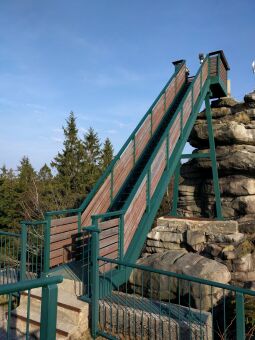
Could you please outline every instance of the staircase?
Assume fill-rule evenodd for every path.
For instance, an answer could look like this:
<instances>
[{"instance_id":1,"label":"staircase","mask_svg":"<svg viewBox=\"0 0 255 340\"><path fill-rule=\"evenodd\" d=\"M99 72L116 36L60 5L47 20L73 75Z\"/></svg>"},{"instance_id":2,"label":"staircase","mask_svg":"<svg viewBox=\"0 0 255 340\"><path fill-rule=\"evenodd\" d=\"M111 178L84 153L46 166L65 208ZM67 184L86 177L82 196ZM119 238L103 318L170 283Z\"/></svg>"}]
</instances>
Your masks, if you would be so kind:
<instances>
[{"instance_id":1,"label":"staircase","mask_svg":"<svg viewBox=\"0 0 255 340\"><path fill-rule=\"evenodd\" d=\"M57 315L57 324L56 339L90 339L89 330L89 305L85 302L79 300L75 293L76 282L74 281L65 279L59 286L58 294ZM11 339L16 340L25 339L25 333L27 320L28 292L21 293L20 304L16 309L12 311L11 328ZM40 337L41 298L41 288L38 288L31 290L30 299L30 313L29 320L30 339L39 339Z\"/></svg>"}]
</instances>

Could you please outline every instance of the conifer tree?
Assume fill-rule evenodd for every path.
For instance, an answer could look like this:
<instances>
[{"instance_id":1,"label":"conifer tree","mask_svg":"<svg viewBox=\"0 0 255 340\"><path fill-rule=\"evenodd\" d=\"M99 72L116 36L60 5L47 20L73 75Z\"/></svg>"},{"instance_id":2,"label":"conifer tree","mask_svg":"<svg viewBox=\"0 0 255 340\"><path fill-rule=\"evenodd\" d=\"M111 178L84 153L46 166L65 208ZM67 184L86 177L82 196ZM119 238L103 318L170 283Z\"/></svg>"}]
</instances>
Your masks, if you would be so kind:
<instances>
[{"instance_id":1,"label":"conifer tree","mask_svg":"<svg viewBox=\"0 0 255 340\"><path fill-rule=\"evenodd\" d=\"M101 172L100 169L100 164L102 152L101 151L101 147L98 135L91 126L86 134L85 133L84 140L85 157L86 167L86 175L84 179L86 183L86 188L88 192L90 191L95 183L99 177Z\"/></svg>"},{"instance_id":2,"label":"conifer tree","mask_svg":"<svg viewBox=\"0 0 255 340\"><path fill-rule=\"evenodd\" d=\"M73 207L83 191L84 196L84 188L85 186L83 181L84 173L85 160L84 159L84 148L78 136L78 130L76 124L76 119L72 111L66 121L66 127L63 127L64 137L65 137L63 145L64 147L62 151L57 154L57 155L51 163L51 166L57 170L57 176L56 176L58 188L61 192L63 199L62 205L66 208Z\"/></svg>"},{"instance_id":3,"label":"conifer tree","mask_svg":"<svg viewBox=\"0 0 255 340\"><path fill-rule=\"evenodd\" d=\"M18 205L18 193L17 180L14 173L13 169L8 170L4 165L0 170L0 228L6 230L10 229L14 232L13 228L17 229L19 222L21 216L20 211Z\"/></svg>"},{"instance_id":4,"label":"conifer tree","mask_svg":"<svg viewBox=\"0 0 255 340\"><path fill-rule=\"evenodd\" d=\"M104 171L111 162L113 158L113 154L114 150L113 151L113 146L109 138L106 138L106 139L103 146L102 150L101 163L101 169L103 173Z\"/></svg>"},{"instance_id":5,"label":"conifer tree","mask_svg":"<svg viewBox=\"0 0 255 340\"><path fill-rule=\"evenodd\" d=\"M22 219L29 220L37 219L42 217L39 207L40 206L38 189L37 184L37 175L30 162L28 157L24 156L21 161L18 167L18 182L19 202Z\"/></svg>"}]
</instances>

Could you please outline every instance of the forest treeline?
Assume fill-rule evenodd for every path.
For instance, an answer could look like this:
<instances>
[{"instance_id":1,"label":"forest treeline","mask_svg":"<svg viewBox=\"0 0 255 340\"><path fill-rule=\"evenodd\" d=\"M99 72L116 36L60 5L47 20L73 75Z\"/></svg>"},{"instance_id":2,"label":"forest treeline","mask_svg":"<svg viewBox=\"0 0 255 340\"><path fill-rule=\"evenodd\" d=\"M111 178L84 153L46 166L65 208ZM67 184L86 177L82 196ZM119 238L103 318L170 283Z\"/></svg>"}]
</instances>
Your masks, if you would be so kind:
<instances>
[{"instance_id":1,"label":"forest treeline","mask_svg":"<svg viewBox=\"0 0 255 340\"><path fill-rule=\"evenodd\" d=\"M113 147L109 137L101 144L97 133L91 128L84 134L83 138L79 138L77 123L73 112L71 112L63 129L64 135L63 148L54 158L50 164L44 164L42 168L37 172L33 167L28 157L24 156L21 161L16 171L12 169L8 169L4 165L0 170L0 228L3 230L14 230L18 229L20 220L29 220L42 219L45 211L64 209L78 207L90 191L97 180L109 164L113 158Z\"/></svg>"}]
</instances>

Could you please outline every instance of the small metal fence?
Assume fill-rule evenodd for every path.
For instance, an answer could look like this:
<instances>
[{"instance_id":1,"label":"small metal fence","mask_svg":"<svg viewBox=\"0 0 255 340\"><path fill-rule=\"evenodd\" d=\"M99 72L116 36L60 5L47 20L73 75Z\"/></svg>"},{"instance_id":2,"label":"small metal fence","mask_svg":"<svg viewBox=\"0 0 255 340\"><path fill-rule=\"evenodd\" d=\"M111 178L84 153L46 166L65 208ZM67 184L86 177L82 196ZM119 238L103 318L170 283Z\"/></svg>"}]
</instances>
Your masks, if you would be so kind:
<instances>
[{"instance_id":1,"label":"small metal fence","mask_svg":"<svg viewBox=\"0 0 255 340\"><path fill-rule=\"evenodd\" d=\"M1 231L0 234L0 285L12 283L18 281L20 272L20 256L21 238L20 234Z\"/></svg>"},{"instance_id":2,"label":"small metal fence","mask_svg":"<svg viewBox=\"0 0 255 340\"><path fill-rule=\"evenodd\" d=\"M57 284L62 282L63 278L59 276L54 277L18 282L0 286L0 339L30 339L55 340L56 338L57 302L57 295L58 289ZM42 295L40 300L37 300L37 306L40 302L40 317L39 324L36 326L30 322L30 316L32 312L31 303L33 297L30 291L35 288L42 288ZM19 318L19 312L18 307L21 302L26 306L25 310L22 310L22 314ZM22 321L24 325L20 325Z\"/></svg>"},{"instance_id":3,"label":"small metal fence","mask_svg":"<svg viewBox=\"0 0 255 340\"><path fill-rule=\"evenodd\" d=\"M234 340L255 339L255 319L253 315L255 308L255 292L237 287L181 274L161 270L141 265L133 264L98 256L96 261L94 256L92 272L92 333L94 337L101 336L110 339L165 339L180 340L192 339L215 340L228 339ZM119 285L117 272L121 272L126 278L125 283ZM112 266L109 272L99 271L99 262L107 267Z\"/></svg>"}]
</instances>

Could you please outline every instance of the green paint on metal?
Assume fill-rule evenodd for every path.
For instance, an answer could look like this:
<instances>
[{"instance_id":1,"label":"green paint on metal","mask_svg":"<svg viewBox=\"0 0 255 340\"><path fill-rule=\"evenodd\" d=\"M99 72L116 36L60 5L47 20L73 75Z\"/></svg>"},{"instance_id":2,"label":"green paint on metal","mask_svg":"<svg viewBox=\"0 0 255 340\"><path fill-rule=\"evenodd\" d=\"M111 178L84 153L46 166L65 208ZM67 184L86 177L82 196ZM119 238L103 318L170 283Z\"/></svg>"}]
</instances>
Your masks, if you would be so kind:
<instances>
[{"instance_id":1,"label":"green paint on metal","mask_svg":"<svg viewBox=\"0 0 255 340\"><path fill-rule=\"evenodd\" d=\"M189 159L204 158L210 158L210 153L201 153L195 152L197 153L189 154L182 154L181 159Z\"/></svg>"},{"instance_id":2,"label":"green paint on metal","mask_svg":"<svg viewBox=\"0 0 255 340\"><path fill-rule=\"evenodd\" d=\"M244 296L243 292L236 292L236 339L239 340L244 340L245 338L245 321L244 302ZM250 291L249 294L250 296Z\"/></svg>"},{"instance_id":3,"label":"green paint on metal","mask_svg":"<svg viewBox=\"0 0 255 340\"><path fill-rule=\"evenodd\" d=\"M21 255L20 272L20 280L25 280L26 278L26 265L27 261L26 257L27 251L27 228L26 224L22 223L21 224Z\"/></svg>"},{"instance_id":4,"label":"green paint on metal","mask_svg":"<svg viewBox=\"0 0 255 340\"><path fill-rule=\"evenodd\" d=\"M208 128L208 133L210 149L210 156L212 164L213 181L216 204L216 207L217 219L221 220L223 219L221 207L220 189L219 187L218 172L217 168L216 153L214 140L213 129L211 114L211 110L209 96L210 98L210 94L209 91L205 98L206 112L206 116Z\"/></svg>"},{"instance_id":5,"label":"green paint on metal","mask_svg":"<svg viewBox=\"0 0 255 340\"><path fill-rule=\"evenodd\" d=\"M42 289L42 300L41 309L40 332L40 339L43 340L56 340L56 332L57 310L57 304L58 288L56 284L51 284L53 285L43 286Z\"/></svg>"},{"instance_id":6,"label":"green paint on metal","mask_svg":"<svg viewBox=\"0 0 255 340\"><path fill-rule=\"evenodd\" d=\"M118 256L120 260L123 260L124 254L124 215L122 214L119 218L119 235L118 239L119 247L119 252Z\"/></svg>"},{"instance_id":7,"label":"green paint on metal","mask_svg":"<svg viewBox=\"0 0 255 340\"><path fill-rule=\"evenodd\" d=\"M179 215L177 214L178 200L179 185L180 175L180 169L181 165L180 161L179 161L176 167L174 177L174 184L173 199L171 215L175 216Z\"/></svg>"},{"instance_id":8,"label":"green paint on metal","mask_svg":"<svg viewBox=\"0 0 255 340\"><path fill-rule=\"evenodd\" d=\"M82 232L81 231L81 213L79 210L78 215L78 222L77 220L78 226L78 233Z\"/></svg>"},{"instance_id":9,"label":"green paint on metal","mask_svg":"<svg viewBox=\"0 0 255 340\"><path fill-rule=\"evenodd\" d=\"M97 336L98 327L99 313L99 267L98 263L99 249L99 235L97 221L95 218L92 222L95 226L94 230L92 232L92 249L93 249L91 257L92 266L91 271L92 269L92 286L91 284L92 289L91 302L92 306L91 323L91 330L92 336L95 340Z\"/></svg>"},{"instance_id":10,"label":"green paint on metal","mask_svg":"<svg viewBox=\"0 0 255 340\"><path fill-rule=\"evenodd\" d=\"M46 224L44 224L44 256L43 271L43 275L46 276L48 275L50 266L50 237L51 219L51 215L47 213L45 215Z\"/></svg>"}]
</instances>

